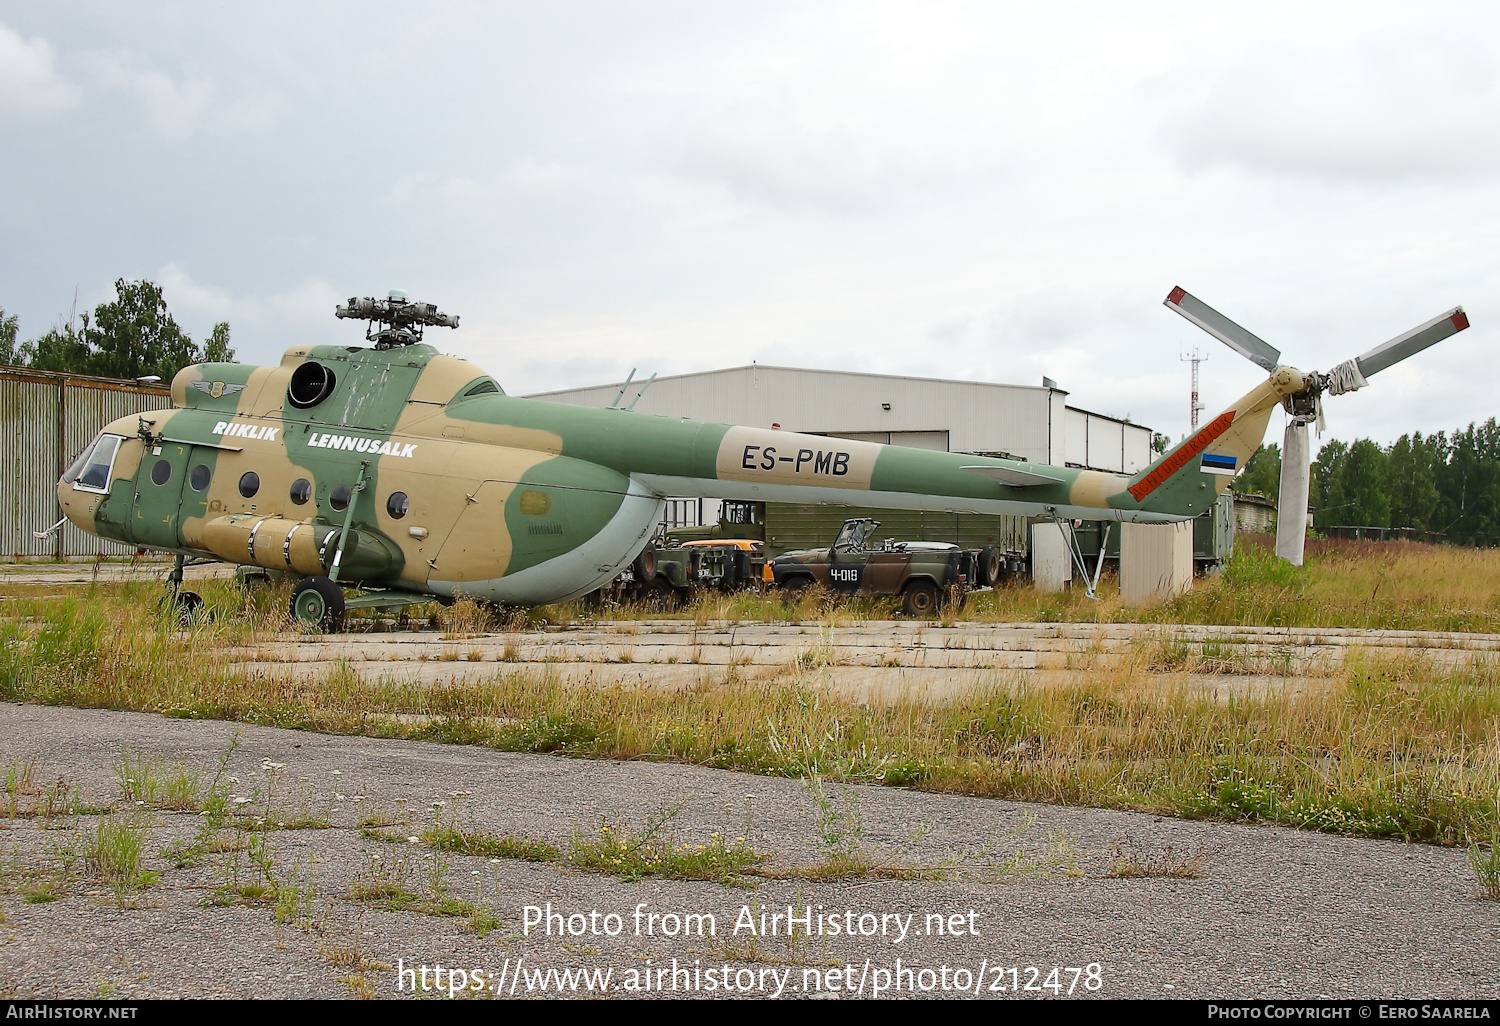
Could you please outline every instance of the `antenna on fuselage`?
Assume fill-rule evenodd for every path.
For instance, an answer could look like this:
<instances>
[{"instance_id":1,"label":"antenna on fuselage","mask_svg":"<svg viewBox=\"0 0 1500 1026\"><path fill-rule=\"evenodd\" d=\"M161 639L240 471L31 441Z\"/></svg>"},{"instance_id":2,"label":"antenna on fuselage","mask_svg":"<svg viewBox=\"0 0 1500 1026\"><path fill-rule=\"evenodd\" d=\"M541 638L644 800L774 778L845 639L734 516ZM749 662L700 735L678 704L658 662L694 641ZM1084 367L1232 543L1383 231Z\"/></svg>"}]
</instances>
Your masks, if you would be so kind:
<instances>
[{"instance_id":1,"label":"antenna on fuselage","mask_svg":"<svg viewBox=\"0 0 1500 1026\"><path fill-rule=\"evenodd\" d=\"M346 305L336 306L335 316L341 319L364 319L368 321L366 340L374 343L375 349L387 349L414 344L422 340L422 329L427 326L440 326L457 329L460 317L441 313L434 304L409 301L403 290L391 290L386 299L351 297Z\"/></svg>"},{"instance_id":2,"label":"antenna on fuselage","mask_svg":"<svg viewBox=\"0 0 1500 1026\"><path fill-rule=\"evenodd\" d=\"M633 378L637 368L632 368L629 373L625 381L621 386L619 392L614 399L606 408L612 409L616 409Z\"/></svg>"},{"instance_id":3,"label":"antenna on fuselage","mask_svg":"<svg viewBox=\"0 0 1500 1026\"><path fill-rule=\"evenodd\" d=\"M626 412L632 411L641 397L654 381L657 375L656 373L653 373L629 405L625 409Z\"/></svg>"}]
</instances>

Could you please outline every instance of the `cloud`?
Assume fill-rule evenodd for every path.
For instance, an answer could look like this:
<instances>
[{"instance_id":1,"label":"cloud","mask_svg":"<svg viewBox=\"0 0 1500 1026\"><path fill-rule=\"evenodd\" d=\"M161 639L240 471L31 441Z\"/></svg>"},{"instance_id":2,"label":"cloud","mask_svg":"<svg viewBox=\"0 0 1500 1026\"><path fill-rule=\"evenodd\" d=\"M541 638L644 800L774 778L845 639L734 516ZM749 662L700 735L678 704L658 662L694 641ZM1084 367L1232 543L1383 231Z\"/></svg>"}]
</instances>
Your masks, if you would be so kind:
<instances>
[{"instance_id":1,"label":"cloud","mask_svg":"<svg viewBox=\"0 0 1500 1026\"><path fill-rule=\"evenodd\" d=\"M261 295L239 294L219 286L197 282L182 265L174 262L163 265L154 278L163 288L163 296L177 320L196 337L206 336L214 322L229 321L233 339L242 359L251 362L274 362L286 347L310 334L316 337L330 334L335 305L346 300L326 280L307 280L284 290ZM292 339L286 331L290 328L298 329L298 339Z\"/></svg>"},{"instance_id":2,"label":"cloud","mask_svg":"<svg viewBox=\"0 0 1500 1026\"><path fill-rule=\"evenodd\" d=\"M1342 46L1322 41L1317 46L1263 45L1211 79L1199 100L1169 119L1161 133L1189 172L1227 165L1270 174L1370 180L1446 177L1492 172L1500 165L1500 77L1489 55L1455 45L1455 40L1390 29ZM1180 77L1177 83L1192 92L1192 84Z\"/></svg>"},{"instance_id":3,"label":"cloud","mask_svg":"<svg viewBox=\"0 0 1500 1026\"><path fill-rule=\"evenodd\" d=\"M48 42L39 38L28 41L4 24L0 24L0 115L40 116L71 107L79 101L79 90L57 72L52 48Z\"/></svg>"},{"instance_id":4,"label":"cloud","mask_svg":"<svg viewBox=\"0 0 1500 1026\"><path fill-rule=\"evenodd\" d=\"M129 97L141 108L149 125L161 135L177 139L202 129L232 132L266 130L275 123L281 104L274 94L224 100L216 83L205 77L175 77L155 68L139 66L139 61L113 53L95 53L89 59L95 79L105 90Z\"/></svg>"}]
</instances>

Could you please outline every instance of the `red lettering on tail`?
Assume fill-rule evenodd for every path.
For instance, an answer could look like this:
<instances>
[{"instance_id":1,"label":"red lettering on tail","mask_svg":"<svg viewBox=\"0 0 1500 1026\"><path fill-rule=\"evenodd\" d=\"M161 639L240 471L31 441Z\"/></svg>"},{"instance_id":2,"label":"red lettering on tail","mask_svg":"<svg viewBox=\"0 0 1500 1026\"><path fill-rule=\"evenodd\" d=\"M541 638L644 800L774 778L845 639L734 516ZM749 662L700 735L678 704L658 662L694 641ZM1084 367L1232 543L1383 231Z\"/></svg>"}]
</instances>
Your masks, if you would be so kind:
<instances>
[{"instance_id":1,"label":"red lettering on tail","mask_svg":"<svg viewBox=\"0 0 1500 1026\"><path fill-rule=\"evenodd\" d=\"M1188 441L1143 479L1130 487L1129 491L1138 503L1206 448L1230 426L1234 418L1234 411L1229 411L1219 416Z\"/></svg>"}]
</instances>

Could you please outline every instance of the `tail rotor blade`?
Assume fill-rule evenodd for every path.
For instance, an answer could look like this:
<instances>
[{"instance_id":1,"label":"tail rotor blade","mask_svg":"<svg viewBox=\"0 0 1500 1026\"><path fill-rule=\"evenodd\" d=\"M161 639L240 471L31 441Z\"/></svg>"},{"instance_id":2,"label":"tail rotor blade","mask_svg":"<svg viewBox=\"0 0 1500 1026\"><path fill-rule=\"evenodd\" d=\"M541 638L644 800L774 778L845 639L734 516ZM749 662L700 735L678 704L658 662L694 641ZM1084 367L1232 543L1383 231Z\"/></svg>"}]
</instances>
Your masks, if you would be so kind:
<instances>
[{"instance_id":1,"label":"tail rotor blade","mask_svg":"<svg viewBox=\"0 0 1500 1026\"><path fill-rule=\"evenodd\" d=\"M1296 566L1303 565L1310 477L1310 448L1307 424L1294 419L1287 426L1284 436L1278 500L1276 555Z\"/></svg>"},{"instance_id":2,"label":"tail rotor blade","mask_svg":"<svg viewBox=\"0 0 1500 1026\"><path fill-rule=\"evenodd\" d=\"M1163 303L1267 371L1274 372L1280 361L1280 352L1261 339L1179 287L1174 288Z\"/></svg>"},{"instance_id":3,"label":"tail rotor blade","mask_svg":"<svg viewBox=\"0 0 1500 1026\"><path fill-rule=\"evenodd\" d=\"M1468 327L1469 321L1462 307L1457 307L1359 356L1354 360L1363 376L1368 377L1401 361Z\"/></svg>"}]
</instances>

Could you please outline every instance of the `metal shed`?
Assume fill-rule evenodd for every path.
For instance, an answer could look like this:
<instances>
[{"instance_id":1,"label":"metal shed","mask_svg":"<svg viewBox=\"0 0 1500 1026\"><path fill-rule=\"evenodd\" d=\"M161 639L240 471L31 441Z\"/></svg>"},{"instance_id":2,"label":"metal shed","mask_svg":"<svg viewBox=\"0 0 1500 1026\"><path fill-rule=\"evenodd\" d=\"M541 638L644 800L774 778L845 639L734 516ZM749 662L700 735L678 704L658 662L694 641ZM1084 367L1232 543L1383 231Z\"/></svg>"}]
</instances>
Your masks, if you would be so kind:
<instances>
[{"instance_id":1,"label":"metal shed","mask_svg":"<svg viewBox=\"0 0 1500 1026\"><path fill-rule=\"evenodd\" d=\"M0 475L0 561L72 560L132 554L135 548L88 534L68 524L45 541L34 538L33 531L44 531L61 517L54 489L65 468L106 423L129 414L171 407L170 390L157 384L9 367L0 368L0 424L11 443L5 454L5 472Z\"/></svg>"}]
</instances>

